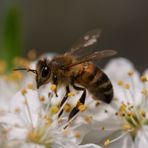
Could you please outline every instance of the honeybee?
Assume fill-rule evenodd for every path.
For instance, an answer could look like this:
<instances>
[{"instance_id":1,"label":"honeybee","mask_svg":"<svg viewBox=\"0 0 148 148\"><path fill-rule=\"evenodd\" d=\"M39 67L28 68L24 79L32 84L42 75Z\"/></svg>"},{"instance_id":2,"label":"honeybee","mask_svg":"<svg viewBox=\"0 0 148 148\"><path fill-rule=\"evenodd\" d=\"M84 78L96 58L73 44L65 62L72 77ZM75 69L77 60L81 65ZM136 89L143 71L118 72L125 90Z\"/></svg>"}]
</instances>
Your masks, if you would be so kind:
<instances>
[{"instance_id":1,"label":"honeybee","mask_svg":"<svg viewBox=\"0 0 148 148\"><path fill-rule=\"evenodd\" d=\"M106 103L110 103L112 101L113 95L113 87L108 77L95 63L95 62L107 57L112 56L116 54L116 51L112 50L110 50L96 51L86 55L85 54L86 49L89 48L93 47L94 43L95 45L100 37L101 31L97 29L89 32L88 32L84 35L75 43L69 51L61 55L55 56L52 60L46 59L48 58L43 58L38 61L36 66L36 70L35 70L24 68L16 69L19 70L25 70L30 71L36 74L36 78L37 88L49 82L50 82L56 85L64 84L66 87L66 93L60 104L61 107L64 104L68 97L68 93L70 92L69 85L73 86L74 89L78 90L83 91L82 95L79 100L77 104L71 111L69 115L69 120L75 116L79 111L79 103L84 104L85 102L86 93L86 89L90 92L95 100L100 100ZM63 111L63 109L59 115L59 117L60 117ZM81 53L83 53L82 55L81 57Z\"/></svg>"}]
</instances>

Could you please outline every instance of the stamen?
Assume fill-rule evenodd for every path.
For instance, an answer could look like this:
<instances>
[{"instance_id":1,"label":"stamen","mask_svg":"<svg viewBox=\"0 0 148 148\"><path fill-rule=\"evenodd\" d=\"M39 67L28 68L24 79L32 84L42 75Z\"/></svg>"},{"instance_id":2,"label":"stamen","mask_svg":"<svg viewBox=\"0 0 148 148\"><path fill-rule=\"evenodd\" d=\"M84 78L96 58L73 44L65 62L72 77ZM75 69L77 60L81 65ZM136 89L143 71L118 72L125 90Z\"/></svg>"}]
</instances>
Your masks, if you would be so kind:
<instances>
[{"instance_id":1,"label":"stamen","mask_svg":"<svg viewBox=\"0 0 148 148\"><path fill-rule=\"evenodd\" d=\"M66 105L65 103L64 110L66 112L70 112L71 108L72 108L70 104L68 102Z\"/></svg>"},{"instance_id":2,"label":"stamen","mask_svg":"<svg viewBox=\"0 0 148 148\"><path fill-rule=\"evenodd\" d=\"M108 139L104 142L104 146L108 146L110 144L110 140Z\"/></svg>"},{"instance_id":3,"label":"stamen","mask_svg":"<svg viewBox=\"0 0 148 148\"><path fill-rule=\"evenodd\" d=\"M146 116L146 115L145 111L142 111L141 114L141 116L145 118Z\"/></svg>"},{"instance_id":4,"label":"stamen","mask_svg":"<svg viewBox=\"0 0 148 148\"><path fill-rule=\"evenodd\" d=\"M52 84L50 88L51 90L55 92L57 90L57 86L54 84Z\"/></svg>"},{"instance_id":5,"label":"stamen","mask_svg":"<svg viewBox=\"0 0 148 148\"><path fill-rule=\"evenodd\" d=\"M22 89L21 92L24 97L27 92L27 90L26 89Z\"/></svg>"},{"instance_id":6,"label":"stamen","mask_svg":"<svg viewBox=\"0 0 148 148\"><path fill-rule=\"evenodd\" d=\"M134 75L134 71L129 71L128 74L130 77Z\"/></svg>"},{"instance_id":7,"label":"stamen","mask_svg":"<svg viewBox=\"0 0 148 148\"><path fill-rule=\"evenodd\" d=\"M147 96L148 94L148 90L144 88L143 88L141 92L143 95Z\"/></svg>"},{"instance_id":8,"label":"stamen","mask_svg":"<svg viewBox=\"0 0 148 148\"><path fill-rule=\"evenodd\" d=\"M71 97L75 95L73 92L69 92L68 95L68 97Z\"/></svg>"},{"instance_id":9,"label":"stamen","mask_svg":"<svg viewBox=\"0 0 148 148\"><path fill-rule=\"evenodd\" d=\"M80 132L78 130L75 134L75 137L79 139L81 136Z\"/></svg>"},{"instance_id":10,"label":"stamen","mask_svg":"<svg viewBox=\"0 0 148 148\"><path fill-rule=\"evenodd\" d=\"M140 77L142 78L140 78L143 83L147 82L147 78L144 74L143 76Z\"/></svg>"},{"instance_id":11,"label":"stamen","mask_svg":"<svg viewBox=\"0 0 148 148\"><path fill-rule=\"evenodd\" d=\"M93 118L92 116L85 116L84 119L88 124L92 122Z\"/></svg>"},{"instance_id":12,"label":"stamen","mask_svg":"<svg viewBox=\"0 0 148 148\"><path fill-rule=\"evenodd\" d=\"M123 130L127 131L127 130L131 129L131 126L130 125L126 123L126 124L123 125Z\"/></svg>"},{"instance_id":13,"label":"stamen","mask_svg":"<svg viewBox=\"0 0 148 148\"><path fill-rule=\"evenodd\" d=\"M55 114L59 111L59 107L56 105L52 105L54 106L51 106L50 110L51 114Z\"/></svg>"},{"instance_id":14,"label":"stamen","mask_svg":"<svg viewBox=\"0 0 148 148\"><path fill-rule=\"evenodd\" d=\"M122 85L124 84L122 80L120 80L116 83L120 86L124 86Z\"/></svg>"},{"instance_id":15,"label":"stamen","mask_svg":"<svg viewBox=\"0 0 148 148\"><path fill-rule=\"evenodd\" d=\"M85 105L81 103L79 103L78 106L78 108L80 112L84 112L86 109L87 108L86 105Z\"/></svg>"},{"instance_id":16,"label":"stamen","mask_svg":"<svg viewBox=\"0 0 148 148\"><path fill-rule=\"evenodd\" d=\"M25 101L25 105L26 105L29 117L32 125L32 130L33 128L33 123L30 109L27 98L26 97L27 90L26 89L22 89L22 91L21 92L24 97Z\"/></svg>"},{"instance_id":17,"label":"stamen","mask_svg":"<svg viewBox=\"0 0 148 148\"><path fill-rule=\"evenodd\" d=\"M40 96L40 98L39 98L41 102L44 102L45 100L45 96Z\"/></svg>"},{"instance_id":18,"label":"stamen","mask_svg":"<svg viewBox=\"0 0 148 148\"><path fill-rule=\"evenodd\" d=\"M129 85L128 83L124 85L125 90L126 89L129 89L130 87L130 83Z\"/></svg>"},{"instance_id":19,"label":"stamen","mask_svg":"<svg viewBox=\"0 0 148 148\"><path fill-rule=\"evenodd\" d=\"M128 131L122 134L118 137L112 140L108 139L104 142L104 146L108 146L108 145L117 141L125 136L130 132L133 130L129 131Z\"/></svg>"},{"instance_id":20,"label":"stamen","mask_svg":"<svg viewBox=\"0 0 148 148\"><path fill-rule=\"evenodd\" d=\"M28 89L33 89L33 84L31 83L30 82L27 86Z\"/></svg>"}]
</instances>

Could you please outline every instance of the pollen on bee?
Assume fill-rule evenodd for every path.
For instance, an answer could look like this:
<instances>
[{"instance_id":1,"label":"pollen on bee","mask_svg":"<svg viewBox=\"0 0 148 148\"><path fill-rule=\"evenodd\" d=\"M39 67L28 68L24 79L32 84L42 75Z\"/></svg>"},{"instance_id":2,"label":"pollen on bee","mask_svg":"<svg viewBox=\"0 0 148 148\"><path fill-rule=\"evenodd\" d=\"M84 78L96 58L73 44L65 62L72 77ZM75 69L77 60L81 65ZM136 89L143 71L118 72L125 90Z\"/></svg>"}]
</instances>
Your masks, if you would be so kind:
<instances>
[{"instance_id":1,"label":"pollen on bee","mask_svg":"<svg viewBox=\"0 0 148 148\"><path fill-rule=\"evenodd\" d=\"M27 91L26 89L22 89L21 91L22 95L24 95L28 92Z\"/></svg>"},{"instance_id":2,"label":"pollen on bee","mask_svg":"<svg viewBox=\"0 0 148 148\"><path fill-rule=\"evenodd\" d=\"M56 91L57 87L57 85L53 84L52 84L50 88L52 91Z\"/></svg>"},{"instance_id":3,"label":"pollen on bee","mask_svg":"<svg viewBox=\"0 0 148 148\"><path fill-rule=\"evenodd\" d=\"M108 139L104 142L104 146L108 146L110 144L110 140Z\"/></svg>"},{"instance_id":4,"label":"pollen on bee","mask_svg":"<svg viewBox=\"0 0 148 148\"><path fill-rule=\"evenodd\" d=\"M122 80L120 80L116 83L120 86L124 86L122 85L124 84Z\"/></svg>"},{"instance_id":5,"label":"pollen on bee","mask_svg":"<svg viewBox=\"0 0 148 148\"><path fill-rule=\"evenodd\" d=\"M147 77L144 75L140 77L141 81L145 83L146 81L147 83Z\"/></svg>"}]
</instances>

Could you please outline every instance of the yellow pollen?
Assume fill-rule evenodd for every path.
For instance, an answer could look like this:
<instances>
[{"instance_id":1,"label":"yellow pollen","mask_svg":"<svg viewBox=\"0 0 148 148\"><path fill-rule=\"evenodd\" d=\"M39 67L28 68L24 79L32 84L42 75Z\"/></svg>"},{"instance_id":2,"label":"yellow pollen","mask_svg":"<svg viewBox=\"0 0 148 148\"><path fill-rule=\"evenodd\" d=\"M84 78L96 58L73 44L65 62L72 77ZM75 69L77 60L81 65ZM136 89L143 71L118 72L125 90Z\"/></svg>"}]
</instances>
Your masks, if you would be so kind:
<instances>
[{"instance_id":1,"label":"yellow pollen","mask_svg":"<svg viewBox=\"0 0 148 148\"><path fill-rule=\"evenodd\" d=\"M23 79L23 74L21 72L15 71L16 72L12 72L12 73L8 75L9 76L5 78L8 80L15 81L19 81Z\"/></svg>"},{"instance_id":2,"label":"yellow pollen","mask_svg":"<svg viewBox=\"0 0 148 148\"><path fill-rule=\"evenodd\" d=\"M27 86L28 89L33 89L33 84L31 83L30 82Z\"/></svg>"},{"instance_id":3,"label":"yellow pollen","mask_svg":"<svg viewBox=\"0 0 148 148\"><path fill-rule=\"evenodd\" d=\"M28 67L29 63L29 61L28 60L24 58L17 57L15 58L14 58L13 62L16 67Z\"/></svg>"},{"instance_id":4,"label":"yellow pollen","mask_svg":"<svg viewBox=\"0 0 148 148\"><path fill-rule=\"evenodd\" d=\"M86 109L87 108L86 105L82 104L81 102L78 106L78 110L79 108L80 112L84 112Z\"/></svg>"},{"instance_id":5,"label":"yellow pollen","mask_svg":"<svg viewBox=\"0 0 148 148\"><path fill-rule=\"evenodd\" d=\"M78 130L75 134L76 139L77 138L80 138L81 136L80 132Z\"/></svg>"},{"instance_id":6,"label":"yellow pollen","mask_svg":"<svg viewBox=\"0 0 148 148\"><path fill-rule=\"evenodd\" d=\"M128 116L133 116L135 114L132 112L128 112Z\"/></svg>"},{"instance_id":7,"label":"yellow pollen","mask_svg":"<svg viewBox=\"0 0 148 148\"><path fill-rule=\"evenodd\" d=\"M123 126L123 130L127 130L131 129L131 126L128 124L124 124Z\"/></svg>"},{"instance_id":8,"label":"yellow pollen","mask_svg":"<svg viewBox=\"0 0 148 148\"><path fill-rule=\"evenodd\" d=\"M31 49L28 53L27 55L30 60L34 60L37 56L37 54L35 49Z\"/></svg>"},{"instance_id":9,"label":"yellow pollen","mask_svg":"<svg viewBox=\"0 0 148 148\"><path fill-rule=\"evenodd\" d=\"M125 90L126 89L129 89L130 87L130 83L129 85L128 83L124 85Z\"/></svg>"},{"instance_id":10,"label":"yellow pollen","mask_svg":"<svg viewBox=\"0 0 148 148\"><path fill-rule=\"evenodd\" d=\"M120 80L116 83L120 86L123 86L123 81Z\"/></svg>"},{"instance_id":11,"label":"yellow pollen","mask_svg":"<svg viewBox=\"0 0 148 148\"><path fill-rule=\"evenodd\" d=\"M26 89L22 89L21 91L22 95L24 95L28 92L27 91Z\"/></svg>"},{"instance_id":12,"label":"yellow pollen","mask_svg":"<svg viewBox=\"0 0 148 148\"><path fill-rule=\"evenodd\" d=\"M69 92L68 95L68 97L71 97L75 95L73 92Z\"/></svg>"},{"instance_id":13,"label":"yellow pollen","mask_svg":"<svg viewBox=\"0 0 148 148\"><path fill-rule=\"evenodd\" d=\"M110 140L108 139L104 142L104 146L108 146L110 144Z\"/></svg>"},{"instance_id":14,"label":"yellow pollen","mask_svg":"<svg viewBox=\"0 0 148 148\"><path fill-rule=\"evenodd\" d=\"M142 78L140 78L142 82L147 82L147 78L144 74L143 76L140 77Z\"/></svg>"},{"instance_id":15,"label":"yellow pollen","mask_svg":"<svg viewBox=\"0 0 148 148\"><path fill-rule=\"evenodd\" d=\"M48 125L51 125L52 121L52 119L48 117L45 117L47 118L43 118L45 119L45 123Z\"/></svg>"},{"instance_id":16,"label":"yellow pollen","mask_svg":"<svg viewBox=\"0 0 148 148\"><path fill-rule=\"evenodd\" d=\"M52 84L50 88L51 90L55 92L57 90L57 86L54 84Z\"/></svg>"},{"instance_id":17,"label":"yellow pollen","mask_svg":"<svg viewBox=\"0 0 148 148\"><path fill-rule=\"evenodd\" d=\"M145 118L146 116L146 114L143 110L141 113L141 116Z\"/></svg>"},{"instance_id":18,"label":"yellow pollen","mask_svg":"<svg viewBox=\"0 0 148 148\"><path fill-rule=\"evenodd\" d=\"M126 105L123 103L122 103L119 109L121 112L125 112L126 110Z\"/></svg>"},{"instance_id":19,"label":"yellow pollen","mask_svg":"<svg viewBox=\"0 0 148 148\"><path fill-rule=\"evenodd\" d=\"M70 112L71 108L72 108L70 104L68 102L64 107L64 111L66 112Z\"/></svg>"},{"instance_id":20,"label":"yellow pollen","mask_svg":"<svg viewBox=\"0 0 148 148\"><path fill-rule=\"evenodd\" d=\"M59 110L58 106L56 105L55 105L51 107L50 110L52 114L56 114Z\"/></svg>"},{"instance_id":21,"label":"yellow pollen","mask_svg":"<svg viewBox=\"0 0 148 148\"><path fill-rule=\"evenodd\" d=\"M66 137L69 133L69 130L67 129L66 128L63 132L63 133Z\"/></svg>"},{"instance_id":22,"label":"yellow pollen","mask_svg":"<svg viewBox=\"0 0 148 148\"><path fill-rule=\"evenodd\" d=\"M92 116L85 116L84 119L87 123L91 123L93 118Z\"/></svg>"},{"instance_id":23,"label":"yellow pollen","mask_svg":"<svg viewBox=\"0 0 148 148\"><path fill-rule=\"evenodd\" d=\"M41 138L39 134L36 130L34 130L28 133L28 139L31 141L35 143L39 143L40 138Z\"/></svg>"},{"instance_id":24,"label":"yellow pollen","mask_svg":"<svg viewBox=\"0 0 148 148\"><path fill-rule=\"evenodd\" d=\"M102 103L98 101L97 101L95 105L97 107Z\"/></svg>"},{"instance_id":25,"label":"yellow pollen","mask_svg":"<svg viewBox=\"0 0 148 148\"><path fill-rule=\"evenodd\" d=\"M15 108L15 112L18 113L20 112L20 108Z\"/></svg>"},{"instance_id":26,"label":"yellow pollen","mask_svg":"<svg viewBox=\"0 0 148 148\"><path fill-rule=\"evenodd\" d=\"M43 102L45 101L45 97L44 96L40 96L40 101Z\"/></svg>"},{"instance_id":27,"label":"yellow pollen","mask_svg":"<svg viewBox=\"0 0 148 148\"><path fill-rule=\"evenodd\" d=\"M7 67L5 62L2 60L0 60L0 74L4 73L5 72Z\"/></svg>"},{"instance_id":28,"label":"yellow pollen","mask_svg":"<svg viewBox=\"0 0 148 148\"><path fill-rule=\"evenodd\" d=\"M148 94L148 90L144 88L143 88L141 92L143 95L147 96Z\"/></svg>"},{"instance_id":29,"label":"yellow pollen","mask_svg":"<svg viewBox=\"0 0 148 148\"><path fill-rule=\"evenodd\" d=\"M129 71L128 74L131 78L132 75L133 77L134 71Z\"/></svg>"}]
</instances>

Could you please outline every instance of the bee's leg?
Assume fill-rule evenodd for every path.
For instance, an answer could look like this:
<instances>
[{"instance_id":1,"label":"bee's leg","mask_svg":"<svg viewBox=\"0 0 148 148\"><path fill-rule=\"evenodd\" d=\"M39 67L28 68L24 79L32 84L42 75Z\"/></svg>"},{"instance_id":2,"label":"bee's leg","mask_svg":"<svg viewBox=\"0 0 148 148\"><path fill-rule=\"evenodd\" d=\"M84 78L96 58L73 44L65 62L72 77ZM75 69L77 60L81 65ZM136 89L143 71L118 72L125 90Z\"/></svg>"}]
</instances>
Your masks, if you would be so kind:
<instances>
[{"instance_id":1,"label":"bee's leg","mask_svg":"<svg viewBox=\"0 0 148 148\"><path fill-rule=\"evenodd\" d=\"M66 86L66 93L60 104L60 107L62 107L65 102L66 101L68 97L68 93L70 92L69 86L70 85ZM62 114L64 110L62 109L58 115L59 118Z\"/></svg>"},{"instance_id":2,"label":"bee's leg","mask_svg":"<svg viewBox=\"0 0 148 148\"><path fill-rule=\"evenodd\" d=\"M57 77L54 73L52 79L53 80L53 84L57 86L58 84ZM58 97L57 90L56 88L55 93L57 98Z\"/></svg>"},{"instance_id":3,"label":"bee's leg","mask_svg":"<svg viewBox=\"0 0 148 148\"><path fill-rule=\"evenodd\" d=\"M70 120L80 111L79 108L80 103L81 104L85 104L86 93L86 89L84 88L79 87L74 85L73 83L72 85L76 90L80 90L83 91L83 92L78 102L77 103L77 104L72 110L69 115L68 120Z\"/></svg>"}]
</instances>

